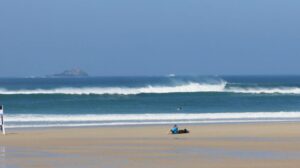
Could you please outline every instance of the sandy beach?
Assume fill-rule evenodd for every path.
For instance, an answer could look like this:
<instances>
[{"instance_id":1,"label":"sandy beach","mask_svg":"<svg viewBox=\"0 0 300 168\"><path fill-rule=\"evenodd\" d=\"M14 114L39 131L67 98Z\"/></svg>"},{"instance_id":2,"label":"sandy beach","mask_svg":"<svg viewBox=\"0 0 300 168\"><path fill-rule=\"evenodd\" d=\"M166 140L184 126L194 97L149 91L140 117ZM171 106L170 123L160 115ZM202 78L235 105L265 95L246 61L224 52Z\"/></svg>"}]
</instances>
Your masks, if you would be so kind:
<instances>
[{"instance_id":1,"label":"sandy beach","mask_svg":"<svg viewBox=\"0 0 300 168\"><path fill-rule=\"evenodd\" d=\"M169 126L136 126L120 128L116 127L82 128L63 128L47 129L25 130L9 130L6 136L0 135L0 168L39 167L70 167L74 168L87 167L103 167L107 168L112 167L124 167L128 168L149 167L162 167L166 168L181 167L200 167L204 168L235 167L239 168L244 167L270 167L275 168L300 167L300 123L270 123L266 124L259 123L255 124L195 125L183 125L191 130L191 134L181 135L171 135L167 134Z\"/></svg>"}]
</instances>

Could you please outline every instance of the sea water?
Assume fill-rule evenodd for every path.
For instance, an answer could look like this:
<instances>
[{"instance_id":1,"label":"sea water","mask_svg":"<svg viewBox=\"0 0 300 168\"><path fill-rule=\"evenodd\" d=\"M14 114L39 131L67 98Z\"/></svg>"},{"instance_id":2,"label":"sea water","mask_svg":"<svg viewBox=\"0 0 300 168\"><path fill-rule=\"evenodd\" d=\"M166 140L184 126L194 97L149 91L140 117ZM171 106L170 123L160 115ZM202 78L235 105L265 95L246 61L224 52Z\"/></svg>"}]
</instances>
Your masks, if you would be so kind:
<instances>
[{"instance_id":1,"label":"sea water","mask_svg":"<svg viewBox=\"0 0 300 168\"><path fill-rule=\"evenodd\" d=\"M6 128L39 127L74 127L79 126L124 125L190 123L196 124L207 123L258 122L285 121L300 121L300 76L173 76L149 77L99 77L77 78L0 78L0 103L4 105Z\"/></svg>"}]
</instances>

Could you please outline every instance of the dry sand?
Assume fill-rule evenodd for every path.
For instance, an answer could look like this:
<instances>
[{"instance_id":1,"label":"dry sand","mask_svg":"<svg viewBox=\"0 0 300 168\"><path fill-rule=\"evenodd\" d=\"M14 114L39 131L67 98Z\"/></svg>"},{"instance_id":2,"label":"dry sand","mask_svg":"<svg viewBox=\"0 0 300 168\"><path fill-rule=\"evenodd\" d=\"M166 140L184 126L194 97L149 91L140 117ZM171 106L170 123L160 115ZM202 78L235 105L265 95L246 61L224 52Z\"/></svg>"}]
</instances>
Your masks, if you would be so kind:
<instances>
[{"instance_id":1,"label":"dry sand","mask_svg":"<svg viewBox=\"0 0 300 168\"><path fill-rule=\"evenodd\" d=\"M269 123L267 124L258 123L254 124L239 124L184 126L191 130L191 134L181 135L168 135L169 126L136 126L120 128L116 127L84 128L76 128L25 130L9 130L6 136L0 135L0 168L50 168L54 167L75 168L176 168L243 168L245 167L250 168L256 167L267 168L300 168L300 123Z\"/></svg>"}]
</instances>

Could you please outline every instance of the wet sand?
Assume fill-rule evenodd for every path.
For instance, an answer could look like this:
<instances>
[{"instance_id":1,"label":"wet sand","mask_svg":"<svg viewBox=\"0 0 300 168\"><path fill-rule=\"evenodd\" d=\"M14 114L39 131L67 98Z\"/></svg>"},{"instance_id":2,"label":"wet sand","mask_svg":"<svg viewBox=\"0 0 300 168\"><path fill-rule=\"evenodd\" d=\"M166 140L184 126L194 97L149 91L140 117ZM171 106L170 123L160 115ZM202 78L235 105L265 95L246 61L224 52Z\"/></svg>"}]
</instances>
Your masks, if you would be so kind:
<instances>
[{"instance_id":1,"label":"wet sand","mask_svg":"<svg viewBox=\"0 0 300 168\"><path fill-rule=\"evenodd\" d=\"M267 124L258 123L254 124L198 125L191 126L179 125L183 128L186 127L191 130L191 134L179 135L168 135L169 126L136 126L120 128L116 127L84 128L64 128L29 130L9 130L6 136L0 135L0 168L49 168L55 167L74 168L97 168L101 167L106 168L150 168L154 167L171 168L187 167L204 168L251 168L255 167L268 168L296 168L300 167L300 123L269 123Z\"/></svg>"}]
</instances>

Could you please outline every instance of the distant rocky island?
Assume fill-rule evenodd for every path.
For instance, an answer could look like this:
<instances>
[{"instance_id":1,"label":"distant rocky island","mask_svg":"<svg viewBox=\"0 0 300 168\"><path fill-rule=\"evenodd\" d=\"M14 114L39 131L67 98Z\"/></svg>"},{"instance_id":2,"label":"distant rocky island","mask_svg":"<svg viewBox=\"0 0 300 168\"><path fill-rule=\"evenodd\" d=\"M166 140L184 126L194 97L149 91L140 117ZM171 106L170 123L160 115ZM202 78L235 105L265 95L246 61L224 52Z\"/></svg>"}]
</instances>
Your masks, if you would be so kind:
<instances>
[{"instance_id":1,"label":"distant rocky island","mask_svg":"<svg viewBox=\"0 0 300 168\"><path fill-rule=\"evenodd\" d=\"M58 77L56 78L65 77L87 77L89 76L88 73L87 73L84 71L80 69L69 69L71 70L66 70L61 73L51 75L47 75L47 77Z\"/></svg>"}]
</instances>

